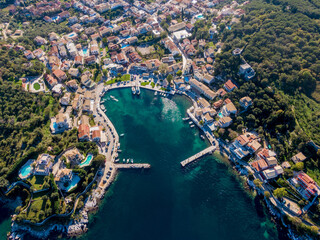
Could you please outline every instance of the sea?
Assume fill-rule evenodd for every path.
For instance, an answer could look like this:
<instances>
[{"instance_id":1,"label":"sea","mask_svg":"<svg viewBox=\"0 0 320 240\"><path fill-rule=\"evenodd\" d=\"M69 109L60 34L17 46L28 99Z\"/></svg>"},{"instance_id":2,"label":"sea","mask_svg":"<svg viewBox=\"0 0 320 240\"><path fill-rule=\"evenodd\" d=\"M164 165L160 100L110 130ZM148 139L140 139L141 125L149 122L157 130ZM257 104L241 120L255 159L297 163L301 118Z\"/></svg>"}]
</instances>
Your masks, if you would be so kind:
<instances>
[{"instance_id":1,"label":"sea","mask_svg":"<svg viewBox=\"0 0 320 240\"><path fill-rule=\"evenodd\" d=\"M153 91L142 89L139 96L133 95L130 88L110 90L103 97L107 115L113 123L119 135L124 134L120 139L120 147L122 151L119 155L120 161L131 159L136 163L151 163L151 170L126 170L120 171L115 181L109 189L98 211L90 216L89 231L79 239L84 240L253 240L265 240L286 239L285 234L280 231L259 199L246 192L241 182L225 159L218 153L203 158L185 168L180 167L180 162L204 149L209 146L208 142L200 137L199 129L190 127L189 121L182 121L186 116L186 110L193 104L186 96L174 96L170 98L155 96ZM10 230L9 216L7 211L0 211L0 239L4 239L6 232Z\"/></svg>"}]
</instances>

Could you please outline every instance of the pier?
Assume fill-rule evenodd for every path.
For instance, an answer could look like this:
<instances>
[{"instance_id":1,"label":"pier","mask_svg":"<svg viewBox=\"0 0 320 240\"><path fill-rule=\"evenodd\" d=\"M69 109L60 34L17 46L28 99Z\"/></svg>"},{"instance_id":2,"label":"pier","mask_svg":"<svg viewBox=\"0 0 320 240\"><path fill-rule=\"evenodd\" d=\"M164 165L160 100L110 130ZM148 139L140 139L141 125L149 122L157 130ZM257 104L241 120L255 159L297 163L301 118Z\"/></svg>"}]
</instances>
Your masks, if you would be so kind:
<instances>
[{"instance_id":1,"label":"pier","mask_svg":"<svg viewBox=\"0 0 320 240\"><path fill-rule=\"evenodd\" d=\"M114 166L118 169L147 169L151 168L151 165L146 163L135 163L131 164L130 163L126 164L115 164Z\"/></svg>"},{"instance_id":2,"label":"pier","mask_svg":"<svg viewBox=\"0 0 320 240\"><path fill-rule=\"evenodd\" d=\"M210 154L214 152L216 150L216 146L211 146L194 155L188 158L181 162L180 163L182 167L184 167L192 162L197 160L202 157L210 153Z\"/></svg>"}]
</instances>

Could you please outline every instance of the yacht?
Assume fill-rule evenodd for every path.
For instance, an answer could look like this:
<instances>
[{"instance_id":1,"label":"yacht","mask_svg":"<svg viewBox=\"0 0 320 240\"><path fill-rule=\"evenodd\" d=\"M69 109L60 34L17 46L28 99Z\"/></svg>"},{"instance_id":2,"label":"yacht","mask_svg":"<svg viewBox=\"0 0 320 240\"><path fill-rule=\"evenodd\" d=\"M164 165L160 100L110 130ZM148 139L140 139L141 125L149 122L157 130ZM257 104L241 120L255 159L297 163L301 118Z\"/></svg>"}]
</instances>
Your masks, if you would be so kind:
<instances>
[{"instance_id":1,"label":"yacht","mask_svg":"<svg viewBox=\"0 0 320 240\"><path fill-rule=\"evenodd\" d=\"M193 124L189 126L192 128L194 128L196 126Z\"/></svg>"},{"instance_id":2,"label":"yacht","mask_svg":"<svg viewBox=\"0 0 320 240\"><path fill-rule=\"evenodd\" d=\"M181 120L186 121L190 119L189 117L186 117Z\"/></svg>"},{"instance_id":3,"label":"yacht","mask_svg":"<svg viewBox=\"0 0 320 240\"><path fill-rule=\"evenodd\" d=\"M189 121L190 126L192 124L194 123L191 121Z\"/></svg>"},{"instance_id":4,"label":"yacht","mask_svg":"<svg viewBox=\"0 0 320 240\"><path fill-rule=\"evenodd\" d=\"M127 162L125 161L127 160L123 159L123 163Z\"/></svg>"},{"instance_id":5,"label":"yacht","mask_svg":"<svg viewBox=\"0 0 320 240\"><path fill-rule=\"evenodd\" d=\"M123 133L119 135L121 136L119 137L122 137L126 134Z\"/></svg>"},{"instance_id":6,"label":"yacht","mask_svg":"<svg viewBox=\"0 0 320 240\"><path fill-rule=\"evenodd\" d=\"M158 93L157 92L156 90L154 94L156 97Z\"/></svg>"},{"instance_id":7,"label":"yacht","mask_svg":"<svg viewBox=\"0 0 320 240\"><path fill-rule=\"evenodd\" d=\"M136 94L136 90L134 86L132 86L131 90L132 88L132 93L135 94Z\"/></svg>"},{"instance_id":8,"label":"yacht","mask_svg":"<svg viewBox=\"0 0 320 240\"><path fill-rule=\"evenodd\" d=\"M133 159L131 159L131 163L133 164Z\"/></svg>"}]
</instances>

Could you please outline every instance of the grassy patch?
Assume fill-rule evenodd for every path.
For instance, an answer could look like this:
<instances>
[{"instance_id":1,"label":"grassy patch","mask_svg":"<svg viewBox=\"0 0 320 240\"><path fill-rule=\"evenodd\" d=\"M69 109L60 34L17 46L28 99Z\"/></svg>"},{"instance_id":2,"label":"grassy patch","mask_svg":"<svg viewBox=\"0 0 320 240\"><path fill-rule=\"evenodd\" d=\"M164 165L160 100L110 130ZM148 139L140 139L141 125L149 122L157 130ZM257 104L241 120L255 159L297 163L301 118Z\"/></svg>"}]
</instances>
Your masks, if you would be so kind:
<instances>
[{"instance_id":1,"label":"grassy patch","mask_svg":"<svg viewBox=\"0 0 320 240\"><path fill-rule=\"evenodd\" d=\"M125 74L121 77L121 81L130 81L130 74Z\"/></svg>"},{"instance_id":2,"label":"grassy patch","mask_svg":"<svg viewBox=\"0 0 320 240\"><path fill-rule=\"evenodd\" d=\"M39 83L35 83L33 86L33 87L35 90L39 90L40 88L40 84Z\"/></svg>"},{"instance_id":3,"label":"grassy patch","mask_svg":"<svg viewBox=\"0 0 320 240\"><path fill-rule=\"evenodd\" d=\"M149 85L150 82L143 82L142 81L141 86L145 86Z\"/></svg>"},{"instance_id":4,"label":"grassy patch","mask_svg":"<svg viewBox=\"0 0 320 240\"><path fill-rule=\"evenodd\" d=\"M35 189L36 190L41 190L43 186L44 182L44 176L33 176L30 180L30 182Z\"/></svg>"},{"instance_id":5,"label":"grassy patch","mask_svg":"<svg viewBox=\"0 0 320 240\"><path fill-rule=\"evenodd\" d=\"M104 85L108 85L113 84L117 82L125 81L129 81L130 79L130 74L125 74L123 75L119 78L117 77L108 81L104 83Z\"/></svg>"},{"instance_id":6,"label":"grassy patch","mask_svg":"<svg viewBox=\"0 0 320 240\"><path fill-rule=\"evenodd\" d=\"M153 88L155 87L155 83L153 82L151 82L152 89Z\"/></svg>"}]
</instances>

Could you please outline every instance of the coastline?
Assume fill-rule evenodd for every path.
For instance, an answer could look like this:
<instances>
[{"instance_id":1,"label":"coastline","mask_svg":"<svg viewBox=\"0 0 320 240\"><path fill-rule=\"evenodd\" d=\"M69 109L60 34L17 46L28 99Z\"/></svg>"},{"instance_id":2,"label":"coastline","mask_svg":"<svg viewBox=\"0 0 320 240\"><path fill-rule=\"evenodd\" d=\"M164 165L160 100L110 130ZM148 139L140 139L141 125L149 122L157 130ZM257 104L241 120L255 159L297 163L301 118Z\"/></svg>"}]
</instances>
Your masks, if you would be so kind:
<instances>
[{"instance_id":1,"label":"coastline","mask_svg":"<svg viewBox=\"0 0 320 240\"><path fill-rule=\"evenodd\" d=\"M13 233L22 231L27 232L36 237L41 238L47 238L52 231L60 232L68 237L73 237L81 235L87 232L88 228L89 220L89 214L97 210L106 194L107 190L113 182L114 182L118 175L118 169L114 161L116 157L117 153L117 147L112 154L110 160L109 158L110 163L114 168L110 177L106 184L96 184L98 185L97 189L93 190L93 193L86 199L85 204L82 210L80 210L80 214L83 218L79 221L75 221L66 226L60 224L48 225L45 231L36 231L31 227L25 226L21 226L17 224L13 223L12 228ZM104 119L106 119L106 123L109 125L110 129L114 130L115 141L115 146L117 146L119 142L119 136L112 123L105 113L105 112L101 110L100 104L101 100L109 89L103 93L102 92L105 88L99 84L96 89L96 94L99 100L97 105L99 110L98 111L102 113ZM220 155L224 162L228 162L232 168L233 161L231 157L227 155L224 151L220 151L218 148L213 154L216 156ZM191 101L193 105L195 100L186 94L183 94ZM271 204L269 210L271 214L273 213ZM242 176L241 171L237 171L240 177ZM148 90L154 90L149 88L144 88ZM16 234L11 237L17 236ZM154 91L158 91L155 88ZM249 182L248 178L246 182ZM269 206L267 200L267 206ZM116 88L110 88L113 89L118 89ZM248 183L249 187L251 185Z\"/></svg>"}]
</instances>

